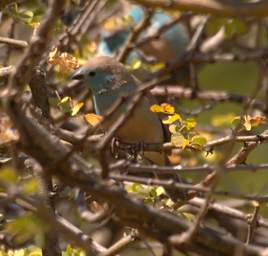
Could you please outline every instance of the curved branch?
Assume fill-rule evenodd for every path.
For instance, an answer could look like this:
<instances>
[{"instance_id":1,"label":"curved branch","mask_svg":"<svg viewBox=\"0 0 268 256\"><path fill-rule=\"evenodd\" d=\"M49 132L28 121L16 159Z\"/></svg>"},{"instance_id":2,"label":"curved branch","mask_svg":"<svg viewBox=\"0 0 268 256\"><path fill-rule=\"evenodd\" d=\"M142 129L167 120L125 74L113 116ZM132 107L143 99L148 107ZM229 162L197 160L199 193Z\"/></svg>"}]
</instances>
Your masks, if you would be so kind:
<instances>
[{"instance_id":1,"label":"curved branch","mask_svg":"<svg viewBox=\"0 0 268 256\"><path fill-rule=\"evenodd\" d=\"M268 2L264 0L263 1L248 3L237 3L234 0L232 4L229 2L223 3L219 1L213 0L208 0L204 1L200 0L175 0L171 1L161 0L132 0L134 3L143 5L144 6L150 8L177 9L181 11L191 11L197 13L207 14L211 14L223 16L227 16L238 17L236 16L245 17L249 17L253 16L258 17L263 17L267 16L268 10Z\"/></svg>"}]
</instances>

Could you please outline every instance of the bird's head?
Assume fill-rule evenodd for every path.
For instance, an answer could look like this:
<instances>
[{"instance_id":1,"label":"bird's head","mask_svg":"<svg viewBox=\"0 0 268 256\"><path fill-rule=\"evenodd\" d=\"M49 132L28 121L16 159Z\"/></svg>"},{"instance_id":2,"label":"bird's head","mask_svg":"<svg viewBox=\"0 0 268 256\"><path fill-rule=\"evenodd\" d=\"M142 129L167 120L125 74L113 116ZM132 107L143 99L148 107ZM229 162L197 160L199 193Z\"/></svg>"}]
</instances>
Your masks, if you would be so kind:
<instances>
[{"instance_id":1,"label":"bird's head","mask_svg":"<svg viewBox=\"0 0 268 256\"><path fill-rule=\"evenodd\" d=\"M80 80L87 86L91 89L94 94L100 94L103 92L114 90L120 88L125 84L131 83L134 79L130 75L125 67L121 63L117 62L114 58L106 56L101 56L90 59L87 64L75 71L72 76L72 79Z\"/></svg>"}]
</instances>

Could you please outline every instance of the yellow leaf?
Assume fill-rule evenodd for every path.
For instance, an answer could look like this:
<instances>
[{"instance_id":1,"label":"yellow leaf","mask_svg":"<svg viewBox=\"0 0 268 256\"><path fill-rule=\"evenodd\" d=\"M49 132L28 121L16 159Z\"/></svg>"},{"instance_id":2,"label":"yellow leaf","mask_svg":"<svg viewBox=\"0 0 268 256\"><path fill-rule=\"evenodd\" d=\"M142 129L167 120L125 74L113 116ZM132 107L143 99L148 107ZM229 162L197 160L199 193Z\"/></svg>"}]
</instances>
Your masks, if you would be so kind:
<instances>
[{"instance_id":1,"label":"yellow leaf","mask_svg":"<svg viewBox=\"0 0 268 256\"><path fill-rule=\"evenodd\" d=\"M174 114L175 112L175 108L170 104L166 103L162 103L161 106L163 108L163 112L169 114Z\"/></svg>"},{"instance_id":2,"label":"yellow leaf","mask_svg":"<svg viewBox=\"0 0 268 256\"><path fill-rule=\"evenodd\" d=\"M136 70L140 68L142 64L141 60L137 59L134 59L132 60L130 65L131 69Z\"/></svg>"},{"instance_id":3,"label":"yellow leaf","mask_svg":"<svg viewBox=\"0 0 268 256\"><path fill-rule=\"evenodd\" d=\"M158 113L173 114L175 113L175 108L171 105L167 103L163 103L160 105L155 104L151 106L150 110L153 112Z\"/></svg>"},{"instance_id":4,"label":"yellow leaf","mask_svg":"<svg viewBox=\"0 0 268 256\"><path fill-rule=\"evenodd\" d=\"M261 116L257 115L259 116L250 117L250 122L252 126L252 127L256 127L260 125L260 124L264 124L266 122L266 118L265 116Z\"/></svg>"},{"instance_id":5,"label":"yellow leaf","mask_svg":"<svg viewBox=\"0 0 268 256\"><path fill-rule=\"evenodd\" d=\"M244 115L244 121L243 125L247 131L250 131L252 127L250 120L250 116L246 115L245 117Z\"/></svg>"},{"instance_id":6,"label":"yellow leaf","mask_svg":"<svg viewBox=\"0 0 268 256\"><path fill-rule=\"evenodd\" d=\"M71 111L71 116L75 116L84 105L84 103L82 102L75 104Z\"/></svg>"},{"instance_id":7,"label":"yellow leaf","mask_svg":"<svg viewBox=\"0 0 268 256\"><path fill-rule=\"evenodd\" d=\"M252 206L256 208L259 207L260 207L260 203L258 201L252 200L254 201L251 201Z\"/></svg>"},{"instance_id":8,"label":"yellow leaf","mask_svg":"<svg viewBox=\"0 0 268 256\"><path fill-rule=\"evenodd\" d=\"M162 120L162 123L165 124L171 124L179 120L181 120L181 116L179 114L175 114L171 116L169 116L165 119Z\"/></svg>"},{"instance_id":9,"label":"yellow leaf","mask_svg":"<svg viewBox=\"0 0 268 256\"><path fill-rule=\"evenodd\" d=\"M80 66L77 59L73 56L70 54L66 52L60 53L57 48L55 48L49 53L48 58L48 63L52 64L53 65L58 66L60 71L65 73L78 68Z\"/></svg>"},{"instance_id":10,"label":"yellow leaf","mask_svg":"<svg viewBox=\"0 0 268 256\"><path fill-rule=\"evenodd\" d=\"M62 104L67 103L70 99L71 101L71 98L67 96L63 98L60 100L61 105Z\"/></svg>"},{"instance_id":11,"label":"yellow leaf","mask_svg":"<svg viewBox=\"0 0 268 256\"><path fill-rule=\"evenodd\" d=\"M96 126L103 118L102 116L91 113L90 113L88 114L87 114L84 116L86 121L93 126Z\"/></svg>"},{"instance_id":12,"label":"yellow leaf","mask_svg":"<svg viewBox=\"0 0 268 256\"><path fill-rule=\"evenodd\" d=\"M157 72L165 68L166 66L167 65L163 62L156 62L158 63L150 64L143 64L144 69L152 73Z\"/></svg>"},{"instance_id":13,"label":"yellow leaf","mask_svg":"<svg viewBox=\"0 0 268 256\"><path fill-rule=\"evenodd\" d=\"M179 132L179 128L180 129L178 125L174 124L170 124L172 125L169 125L169 129L170 133L174 134Z\"/></svg>"},{"instance_id":14,"label":"yellow leaf","mask_svg":"<svg viewBox=\"0 0 268 256\"><path fill-rule=\"evenodd\" d=\"M188 118L183 122L187 130L191 130L191 129L195 128L197 123L196 123L195 119L191 118Z\"/></svg>"},{"instance_id":15,"label":"yellow leaf","mask_svg":"<svg viewBox=\"0 0 268 256\"><path fill-rule=\"evenodd\" d=\"M158 113L162 112L163 110L164 109L160 106L156 104L152 105L150 108L151 112Z\"/></svg>"}]
</instances>

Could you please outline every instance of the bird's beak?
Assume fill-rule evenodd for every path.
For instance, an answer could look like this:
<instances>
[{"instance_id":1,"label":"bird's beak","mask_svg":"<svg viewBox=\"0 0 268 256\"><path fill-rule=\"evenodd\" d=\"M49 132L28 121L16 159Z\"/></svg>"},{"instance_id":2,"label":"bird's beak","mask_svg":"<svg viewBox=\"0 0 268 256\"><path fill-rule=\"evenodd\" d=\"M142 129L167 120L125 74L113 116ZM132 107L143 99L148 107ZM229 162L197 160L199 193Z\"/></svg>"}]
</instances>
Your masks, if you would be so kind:
<instances>
[{"instance_id":1,"label":"bird's beak","mask_svg":"<svg viewBox=\"0 0 268 256\"><path fill-rule=\"evenodd\" d=\"M86 69L83 67L82 67L77 70L71 75L71 79L76 80L83 80L85 77L86 73Z\"/></svg>"}]
</instances>

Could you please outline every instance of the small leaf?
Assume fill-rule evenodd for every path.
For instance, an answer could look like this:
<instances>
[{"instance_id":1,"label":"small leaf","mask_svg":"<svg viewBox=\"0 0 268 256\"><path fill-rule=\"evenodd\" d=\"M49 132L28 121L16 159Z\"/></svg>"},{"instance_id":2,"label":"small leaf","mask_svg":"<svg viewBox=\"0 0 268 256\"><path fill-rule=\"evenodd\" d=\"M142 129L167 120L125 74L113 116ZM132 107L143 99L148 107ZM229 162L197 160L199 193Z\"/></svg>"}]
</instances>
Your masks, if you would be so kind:
<instances>
[{"instance_id":1,"label":"small leaf","mask_svg":"<svg viewBox=\"0 0 268 256\"><path fill-rule=\"evenodd\" d=\"M175 112L175 108L170 104L166 103L162 103L161 106L163 108L163 112L169 114L174 114Z\"/></svg>"},{"instance_id":2,"label":"small leaf","mask_svg":"<svg viewBox=\"0 0 268 256\"><path fill-rule=\"evenodd\" d=\"M159 105L155 104L150 107L150 111L155 113L159 113L163 111L163 108Z\"/></svg>"},{"instance_id":3,"label":"small leaf","mask_svg":"<svg viewBox=\"0 0 268 256\"><path fill-rule=\"evenodd\" d=\"M183 122L187 130L191 130L191 129L195 128L197 123L195 119L191 118L188 118Z\"/></svg>"},{"instance_id":4,"label":"small leaf","mask_svg":"<svg viewBox=\"0 0 268 256\"><path fill-rule=\"evenodd\" d=\"M207 142L206 138L202 136L198 135L194 136L193 136L191 140L192 143L195 144L199 145L200 146L204 146Z\"/></svg>"},{"instance_id":5,"label":"small leaf","mask_svg":"<svg viewBox=\"0 0 268 256\"><path fill-rule=\"evenodd\" d=\"M134 59L131 63L130 65L131 69L136 70L140 68L142 64L141 60L137 59Z\"/></svg>"},{"instance_id":6,"label":"small leaf","mask_svg":"<svg viewBox=\"0 0 268 256\"><path fill-rule=\"evenodd\" d=\"M102 116L91 113L88 114L84 115L85 119L90 125L95 126L104 118Z\"/></svg>"},{"instance_id":7,"label":"small leaf","mask_svg":"<svg viewBox=\"0 0 268 256\"><path fill-rule=\"evenodd\" d=\"M171 124L177 121L181 120L181 116L179 114L175 114L171 116L169 116L165 119L162 120L162 123L165 124Z\"/></svg>"},{"instance_id":8,"label":"small leaf","mask_svg":"<svg viewBox=\"0 0 268 256\"><path fill-rule=\"evenodd\" d=\"M171 124L170 126L169 124L169 129L170 133L174 134L180 132L180 127L176 124Z\"/></svg>"},{"instance_id":9,"label":"small leaf","mask_svg":"<svg viewBox=\"0 0 268 256\"><path fill-rule=\"evenodd\" d=\"M178 134L172 134L171 137L171 142L174 146L179 147L181 147L183 150L188 144L189 146L189 140L187 140L182 134L176 133Z\"/></svg>"},{"instance_id":10,"label":"small leaf","mask_svg":"<svg viewBox=\"0 0 268 256\"><path fill-rule=\"evenodd\" d=\"M55 48L49 53L48 58L48 63L49 63L58 67L60 72L65 73L67 73L75 69L79 68L80 65L79 64L77 59L69 53L65 52L60 53L57 48Z\"/></svg>"},{"instance_id":11,"label":"small leaf","mask_svg":"<svg viewBox=\"0 0 268 256\"><path fill-rule=\"evenodd\" d=\"M254 201L251 201L252 206L256 208L259 207L260 207L260 203L258 201L252 200Z\"/></svg>"},{"instance_id":12,"label":"small leaf","mask_svg":"<svg viewBox=\"0 0 268 256\"><path fill-rule=\"evenodd\" d=\"M244 126L246 131L250 131L252 128L252 126L250 120L250 116L246 115L245 117L244 115L244 121L243 126Z\"/></svg>"},{"instance_id":13,"label":"small leaf","mask_svg":"<svg viewBox=\"0 0 268 256\"><path fill-rule=\"evenodd\" d=\"M158 72L159 71L165 68L166 66L167 65L163 62L156 62L158 63L150 64L143 64L142 67L146 70L152 73Z\"/></svg>"},{"instance_id":14,"label":"small leaf","mask_svg":"<svg viewBox=\"0 0 268 256\"><path fill-rule=\"evenodd\" d=\"M237 117L234 117L232 121L232 126L237 127L235 126L239 125L240 121L241 123L241 119L238 115Z\"/></svg>"},{"instance_id":15,"label":"small leaf","mask_svg":"<svg viewBox=\"0 0 268 256\"><path fill-rule=\"evenodd\" d=\"M59 104L63 104L66 103L71 100L71 98L67 96L66 96L60 100Z\"/></svg>"},{"instance_id":16,"label":"small leaf","mask_svg":"<svg viewBox=\"0 0 268 256\"><path fill-rule=\"evenodd\" d=\"M252 127L256 127L262 124L266 123L266 118L265 116L261 116L257 115L259 116L250 117L250 122L252 126Z\"/></svg>"},{"instance_id":17,"label":"small leaf","mask_svg":"<svg viewBox=\"0 0 268 256\"><path fill-rule=\"evenodd\" d=\"M84 105L84 104L85 103L81 102L74 105L74 106L71 110L71 116L75 116L80 110Z\"/></svg>"},{"instance_id":18,"label":"small leaf","mask_svg":"<svg viewBox=\"0 0 268 256\"><path fill-rule=\"evenodd\" d=\"M155 190L156 191L156 195L159 196L163 194L165 194L165 190L162 186L158 186Z\"/></svg>"}]
</instances>

